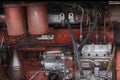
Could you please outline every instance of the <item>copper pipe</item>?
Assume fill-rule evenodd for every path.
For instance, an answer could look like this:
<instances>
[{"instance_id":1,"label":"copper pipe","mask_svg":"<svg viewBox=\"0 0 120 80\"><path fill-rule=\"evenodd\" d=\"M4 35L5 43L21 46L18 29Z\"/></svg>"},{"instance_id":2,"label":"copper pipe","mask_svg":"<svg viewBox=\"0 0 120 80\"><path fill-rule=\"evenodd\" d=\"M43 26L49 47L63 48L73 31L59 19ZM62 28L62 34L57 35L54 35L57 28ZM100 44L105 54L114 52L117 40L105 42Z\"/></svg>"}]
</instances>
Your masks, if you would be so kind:
<instances>
[{"instance_id":1,"label":"copper pipe","mask_svg":"<svg viewBox=\"0 0 120 80\"><path fill-rule=\"evenodd\" d=\"M26 31L25 26L26 28L26 22L25 24L26 21L25 20L24 7L22 7L16 4L4 4L3 6L5 11L6 21L7 27L7 31L9 36L16 36L24 34Z\"/></svg>"},{"instance_id":2,"label":"copper pipe","mask_svg":"<svg viewBox=\"0 0 120 80\"><path fill-rule=\"evenodd\" d=\"M32 35L39 35L47 33L48 29L48 16L46 8L46 3L42 2L40 3L31 3L27 5L27 9L28 23L28 32Z\"/></svg>"},{"instance_id":3,"label":"copper pipe","mask_svg":"<svg viewBox=\"0 0 120 80\"><path fill-rule=\"evenodd\" d=\"M108 64L105 76L104 80L106 80L108 77L109 71L111 67L113 61L114 55L115 57L115 52L116 48L115 44L114 44L111 57Z\"/></svg>"}]
</instances>

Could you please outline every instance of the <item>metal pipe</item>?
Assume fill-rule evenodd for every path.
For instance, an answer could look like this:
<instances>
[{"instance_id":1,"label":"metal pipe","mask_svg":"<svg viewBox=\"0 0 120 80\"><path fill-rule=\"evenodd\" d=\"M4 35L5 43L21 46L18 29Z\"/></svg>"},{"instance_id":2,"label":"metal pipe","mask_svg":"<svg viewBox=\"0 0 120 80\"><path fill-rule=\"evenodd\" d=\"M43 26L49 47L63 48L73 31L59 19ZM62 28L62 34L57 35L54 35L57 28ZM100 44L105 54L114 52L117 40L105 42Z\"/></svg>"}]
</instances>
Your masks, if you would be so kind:
<instances>
[{"instance_id":1,"label":"metal pipe","mask_svg":"<svg viewBox=\"0 0 120 80\"><path fill-rule=\"evenodd\" d=\"M74 4L64 4L67 5L77 7L80 9L81 9L82 12L80 22L80 40L81 42L83 38L82 31L82 26L84 14L84 10L80 5Z\"/></svg>"},{"instance_id":2,"label":"metal pipe","mask_svg":"<svg viewBox=\"0 0 120 80\"><path fill-rule=\"evenodd\" d=\"M24 34L26 31L25 26L26 28L26 24L25 21L26 23L24 11L24 7L22 7L18 4L5 4L3 5L5 12L6 20L5 21L7 25L7 31L9 36L16 36Z\"/></svg>"},{"instance_id":3,"label":"metal pipe","mask_svg":"<svg viewBox=\"0 0 120 80\"><path fill-rule=\"evenodd\" d=\"M80 52L81 50L84 45L90 38L93 32L96 28L97 27L98 15L98 11L97 7L94 6L95 12L96 12L94 18L93 24L91 28L91 29L87 35L81 43L78 49Z\"/></svg>"},{"instance_id":4,"label":"metal pipe","mask_svg":"<svg viewBox=\"0 0 120 80\"><path fill-rule=\"evenodd\" d=\"M48 29L48 16L46 7L46 3L45 2L42 2L38 3L30 3L27 5L27 9L28 23L28 32L32 35L39 35L47 33Z\"/></svg>"},{"instance_id":5,"label":"metal pipe","mask_svg":"<svg viewBox=\"0 0 120 80\"><path fill-rule=\"evenodd\" d=\"M109 71L111 67L113 60L113 59L115 55L115 51L116 47L114 43L113 47L112 54L108 64L105 76L104 80L106 80L108 77Z\"/></svg>"}]
</instances>

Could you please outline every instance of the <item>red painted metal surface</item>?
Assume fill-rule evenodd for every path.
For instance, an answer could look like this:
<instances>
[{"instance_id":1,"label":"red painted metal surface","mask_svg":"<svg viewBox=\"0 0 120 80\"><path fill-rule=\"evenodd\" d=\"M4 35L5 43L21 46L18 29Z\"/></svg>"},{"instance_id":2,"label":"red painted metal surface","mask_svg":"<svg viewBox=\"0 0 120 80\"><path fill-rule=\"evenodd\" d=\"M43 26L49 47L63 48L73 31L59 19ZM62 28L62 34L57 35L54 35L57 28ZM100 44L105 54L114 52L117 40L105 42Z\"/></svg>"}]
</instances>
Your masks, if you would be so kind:
<instances>
[{"instance_id":1,"label":"red painted metal surface","mask_svg":"<svg viewBox=\"0 0 120 80\"><path fill-rule=\"evenodd\" d=\"M23 68L25 73L24 74L26 78L26 80L29 80L33 75L39 71L41 71L37 76L36 74L36 77L32 80L48 80L45 76L43 71L42 71L42 67L39 59L37 57L36 59L36 54L33 54L34 53L36 52L32 52L32 54L30 52L20 52L19 54L21 59ZM30 54L29 56L25 56L29 54Z\"/></svg>"},{"instance_id":2,"label":"red painted metal surface","mask_svg":"<svg viewBox=\"0 0 120 80\"><path fill-rule=\"evenodd\" d=\"M116 50L116 80L120 80L120 48L119 46Z\"/></svg>"},{"instance_id":3,"label":"red painted metal surface","mask_svg":"<svg viewBox=\"0 0 120 80\"><path fill-rule=\"evenodd\" d=\"M55 38L54 40L37 40L36 37L38 36L31 36L32 38L32 40L30 40L38 43L51 44L61 44L70 43L71 41L70 35L69 34L68 29L51 29L50 28L49 33L53 33ZM16 37L10 36L9 37L4 29L2 34L1 32L0 35L0 43L1 41L4 33L5 35L6 33L5 39L6 43L10 45L13 45L17 43L17 40L16 40L18 37L18 43L20 41L22 44L24 41L25 36L24 35ZM20 49L22 50L25 51L23 50L34 51L42 51L46 50L46 47L38 46L34 47L36 46L32 47L34 48L30 47L32 48L28 47L24 47ZM113 30L112 30L108 28L106 31L107 37L107 41L109 42L113 42L114 40L113 34ZM74 34L75 39L78 40L79 38L79 32L80 34L79 29L72 29L72 30ZM98 31L100 41L101 39L102 41L102 38L103 30L101 29L99 30ZM94 37L96 33L96 31L94 31L91 38L92 42L94 42ZM83 33L85 36L88 32L87 28L82 31L84 31ZM23 41L22 39L23 36ZM21 36L21 40L20 38Z\"/></svg>"},{"instance_id":4,"label":"red painted metal surface","mask_svg":"<svg viewBox=\"0 0 120 80\"><path fill-rule=\"evenodd\" d=\"M37 72L40 71L42 71L42 67L40 63L40 59L38 58L36 58L36 51L44 51L49 48L40 46L35 47L35 46L33 47L26 47L20 48L22 49L20 50L25 52L21 52L19 53L23 68L25 73L24 73L26 80L29 80L31 77L32 76ZM70 36L68 30L69 29L51 29L50 28L49 33L53 33L55 38L54 40L46 40L48 41L42 40L40 41L36 39L36 36L32 36L32 41L39 43L50 44L62 44L66 43L71 42ZM5 29L0 31L4 31L0 33L0 43L4 34L5 38L6 44L13 45L14 47L17 42L17 37L18 39L18 43L19 41L19 39L21 43L25 41L20 39L23 39L22 38L24 39L25 37L24 35L16 37L10 36L8 36L6 31ZM107 36L107 40L110 42L113 42L114 40L113 34L113 30L112 30L109 28L107 28L106 32ZM35 80L47 80L47 79L44 74L44 72L41 72L41 73L37 75L34 79ZM74 34L74 36L76 40L79 39L79 31L81 30L77 29L72 29L72 30ZM73 72L72 68L73 66L71 61L68 61L67 59L65 60L66 64L68 64L70 68L70 71ZM103 32L103 29L99 29L98 31L99 37L100 35L100 40L101 40ZM117 66L117 76L118 78L120 73L119 69L118 69L119 68L118 64L120 61L119 62L119 58L118 56L117 65L118 67ZM88 33L88 29L87 28L83 30L83 33L84 35ZM96 33L96 31L94 31L92 35L91 40L94 41L94 36ZM29 51L32 53L27 52ZM118 51L120 49L119 47ZM119 55L120 57L120 54ZM30 56L27 56L28 55Z\"/></svg>"},{"instance_id":5,"label":"red painted metal surface","mask_svg":"<svg viewBox=\"0 0 120 80\"><path fill-rule=\"evenodd\" d=\"M16 36L24 34L26 31L25 26L26 28L26 24L25 21L26 23L25 16L24 8L16 4L5 4L2 6L4 6L6 21L7 27L7 31L9 36Z\"/></svg>"},{"instance_id":6,"label":"red painted metal surface","mask_svg":"<svg viewBox=\"0 0 120 80\"><path fill-rule=\"evenodd\" d=\"M27 14L28 18L27 16L28 20L28 32L33 35L37 35L44 34L48 32L48 16L46 7L46 3L44 2L40 2L42 3L31 3L27 5Z\"/></svg>"}]
</instances>

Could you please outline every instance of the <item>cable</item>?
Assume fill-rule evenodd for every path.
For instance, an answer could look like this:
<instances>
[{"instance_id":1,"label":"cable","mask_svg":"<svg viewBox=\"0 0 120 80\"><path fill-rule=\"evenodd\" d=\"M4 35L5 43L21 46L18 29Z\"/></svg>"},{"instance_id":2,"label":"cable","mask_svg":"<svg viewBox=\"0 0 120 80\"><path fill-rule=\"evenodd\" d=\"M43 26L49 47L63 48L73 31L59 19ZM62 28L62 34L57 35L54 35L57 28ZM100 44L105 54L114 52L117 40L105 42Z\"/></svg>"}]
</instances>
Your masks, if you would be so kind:
<instances>
[{"instance_id":1,"label":"cable","mask_svg":"<svg viewBox=\"0 0 120 80\"><path fill-rule=\"evenodd\" d=\"M73 46L75 53L74 51L76 58L76 60L75 60L77 63L78 67L77 67L79 71L80 75L82 75L82 69L80 63L79 59L80 60L79 52L80 53L77 49L78 49L77 44L74 38L74 36L72 32L71 26L68 18L68 13L66 8L65 10L65 16L68 28L68 29L71 39ZM79 80L81 78L80 76Z\"/></svg>"},{"instance_id":2,"label":"cable","mask_svg":"<svg viewBox=\"0 0 120 80\"><path fill-rule=\"evenodd\" d=\"M67 22L68 28L71 38L72 42L75 52L75 54L78 66L79 72L81 75L82 73L80 62L79 59L80 61L79 53L81 53L77 50L77 48L78 50L77 45L74 39L74 38L71 27L69 20Z\"/></svg>"},{"instance_id":3,"label":"cable","mask_svg":"<svg viewBox=\"0 0 120 80\"><path fill-rule=\"evenodd\" d=\"M16 51L17 50L22 47L27 45L27 46L31 45L36 46L40 46L53 47L58 47L67 46L71 45L71 43L61 44L45 44L33 42L26 42L21 44L20 44L16 47Z\"/></svg>"}]
</instances>

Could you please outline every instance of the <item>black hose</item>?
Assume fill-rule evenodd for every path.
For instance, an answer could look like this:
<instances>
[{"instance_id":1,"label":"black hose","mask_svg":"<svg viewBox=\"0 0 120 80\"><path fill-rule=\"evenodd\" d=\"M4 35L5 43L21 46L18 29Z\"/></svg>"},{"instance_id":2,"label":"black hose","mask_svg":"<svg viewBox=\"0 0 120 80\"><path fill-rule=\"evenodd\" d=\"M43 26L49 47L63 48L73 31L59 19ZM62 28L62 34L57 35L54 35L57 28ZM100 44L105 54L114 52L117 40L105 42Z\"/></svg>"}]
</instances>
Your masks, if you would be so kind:
<instances>
[{"instance_id":1,"label":"black hose","mask_svg":"<svg viewBox=\"0 0 120 80\"><path fill-rule=\"evenodd\" d=\"M25 46L40 46L53 47L63 47L71 45L71 43L61 44L45 44L33 42L26 42L21 44L20 44L16 47L16 51L17 50L22 47Z\"/></svg>"},{"instance_id":2,"label":"black hose","mask_svg":"<svg viewBox=\"0 0 120 80\"><path fill-rule=\"evenodd\" d=\"M80 61L80 55L79 57L80 52L78 50L77 44L75 40L74 35L73 35L70 23L67 17L67 12L65 12L66 21L67 23L68 29L71 39L75 53L76 60L78 67L77 67L79 71L80 75L83 75L82 70L80 63L79 59Z\"/></svg>"},{"instance_id":3,"label":"black hose","mask_svg":"<svg viewBox=\"0 0 120 80\"><path fill-rule=\"evenodd\" d=\"M84 38L80 45L78 49L80 52L81 50L84 45L90 38L93 32L96 28L97 26L98 14L98 9L95 8L97 7L94 8L96 13L95 16L95 18L93 22L93 25L91 29L85 38L85 40Z\"/></svg>"}]
</instances>

